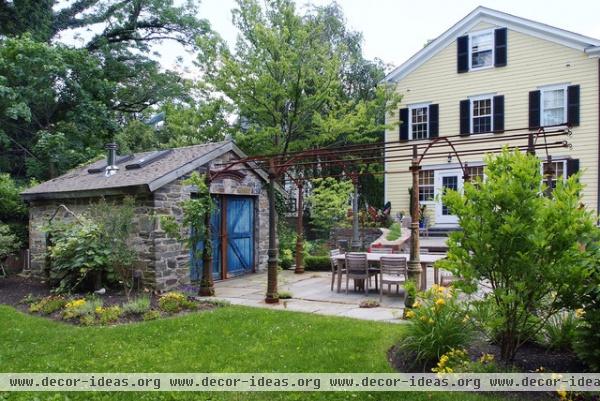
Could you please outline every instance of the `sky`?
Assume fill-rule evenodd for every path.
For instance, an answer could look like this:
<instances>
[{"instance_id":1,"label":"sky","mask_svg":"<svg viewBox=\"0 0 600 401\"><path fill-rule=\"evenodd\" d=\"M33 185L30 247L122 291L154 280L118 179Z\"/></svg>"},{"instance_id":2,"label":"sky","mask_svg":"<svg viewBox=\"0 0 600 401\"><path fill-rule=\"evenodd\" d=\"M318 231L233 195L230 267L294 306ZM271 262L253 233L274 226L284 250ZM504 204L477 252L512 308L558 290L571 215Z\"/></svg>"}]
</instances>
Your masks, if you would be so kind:
<instances>
[{"instance_id":1,"label":"sky","mask_svg":"<svg viewBox=\"0 0 600 401\"><path fill-rule=\"evenodd\" d=\"M350 28L356 31L362 32L364 40L363 47L365 55L368 59L378 58L393 66L398 66L420 49L429 40L434 39L478 6L481 5L585 35L600 39L600 0L471 0L454 0L450 1L436 0L338 0L337 2L342 8ZM235 7L235 0L202 0L200 6L200 16L209 20L216 31L233 46L237 33L231 22L231 9ZM312 0L311 2L318 5L329 4L330 0ZM296 0L300 8L306 5L307 0Z\"/></svg>"}]
</instances>

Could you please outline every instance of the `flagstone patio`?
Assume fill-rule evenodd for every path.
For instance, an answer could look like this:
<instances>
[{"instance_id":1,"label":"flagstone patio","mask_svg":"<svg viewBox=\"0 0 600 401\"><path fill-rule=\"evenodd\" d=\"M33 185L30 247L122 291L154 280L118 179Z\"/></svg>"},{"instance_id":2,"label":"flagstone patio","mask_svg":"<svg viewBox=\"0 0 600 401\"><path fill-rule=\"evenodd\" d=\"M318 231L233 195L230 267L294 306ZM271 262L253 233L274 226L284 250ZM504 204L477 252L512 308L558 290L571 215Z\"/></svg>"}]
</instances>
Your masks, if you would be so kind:
<instances>
[{"instance_id":1,"label":"flagstone patio","mask_svg":"<svg viewBox=\"0 0 600 401\"><path fill-rule=\"evenodd\" d=\"M286 291L292 294L292 299L282 299L279 304L268 304L264 302L267 279L267 272L251 274L215 283L216 298L228 301L232 304L280 310L286 310L378 321L397 323L403 322L404 294L401 288L399 294L386 294L387 285L384 289L384 295L380 306L375 308L359 308L360 302L367 299L379 300L379 293L373 289L367 296L362 292L349 291L347 295L344 290L340 293L331 290L331 272L306 272L302 274L295 274L292 270L279 271L279 291ZM433 269L428 269L428 283L433 283Z\"/></svg>"}]
</instances>

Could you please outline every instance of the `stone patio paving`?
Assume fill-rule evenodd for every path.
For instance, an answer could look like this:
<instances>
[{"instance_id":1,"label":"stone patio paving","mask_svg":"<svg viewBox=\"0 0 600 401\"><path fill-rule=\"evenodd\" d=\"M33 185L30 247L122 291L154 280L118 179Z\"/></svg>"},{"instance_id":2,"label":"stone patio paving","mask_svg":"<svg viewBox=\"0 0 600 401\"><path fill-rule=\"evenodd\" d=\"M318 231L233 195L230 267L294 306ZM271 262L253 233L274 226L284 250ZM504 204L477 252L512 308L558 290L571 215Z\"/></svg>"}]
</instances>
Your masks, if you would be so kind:
<instances>
[{"instance_id":1,"label":"stone patio paving","mask_svg":"<svg viewBox=\"0 0 600 401\"><path fill-rule=\"evenodd\" d=\"M280 310L284 310L313 313L317 314L396 323L402 323L401 317L403 313L404 303L404 294L401 287L399 294L395 293L394 287L392 287L393 294L386 294L387 285L384 289L384 295L380 307L372 308L359 308L360 301L367 299L379 300L379 293L372 289L368 296L361 292L354 292L351 285L349 293L345 295L345 278L343 282L341 294L331 290L331 272L306 272L302 274L295 274L290 270L279 272L279 291L289 291L292 295L292 299L280 300L279 304L265 304L264 299L266 291L267 276L266 272L251 274L222 281L215 283L216 298L228 301L232 304ZM428 283L433 283L433 269L428 269Z\"/></svg>"}]
</instances>

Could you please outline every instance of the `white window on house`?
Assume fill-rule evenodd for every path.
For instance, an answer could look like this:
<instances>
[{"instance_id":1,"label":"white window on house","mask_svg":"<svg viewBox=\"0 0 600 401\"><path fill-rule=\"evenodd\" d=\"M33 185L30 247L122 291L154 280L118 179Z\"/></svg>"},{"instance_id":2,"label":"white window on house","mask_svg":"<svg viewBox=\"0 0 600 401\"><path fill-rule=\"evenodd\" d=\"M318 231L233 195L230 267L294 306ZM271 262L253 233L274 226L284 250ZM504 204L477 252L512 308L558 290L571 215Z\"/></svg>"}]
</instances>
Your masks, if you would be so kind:
<instances>
[{"instance_id":1,"label":"white window on house","mask_svg":"<svg viewBox=\"0 0 600 401\"><path fill-rule=\"evenodd\" d=\"M428 132L429 115L428 110L428 105L420 105L416 106L412 106L409 108L410 112L410 120L411 122L410 127L409 138L414 140L423 139L427 139L429 135Z\"/></svg>"},{"instance_id":2,"label":"white window on house","mask_svg":"<svg viewBox=\"0 0 600 401\"><path fill-rule=\"evenodd\" d=\"M475 134L480 133L490 132L493 130L492 115L492 104L493 102L492 97L487 97L483 98L471 99L471 132Z\"/></svg>"},{"instance_id":3,"label":"white window on house","mask_svg":"<svg viewBox=\"0 0 600 401\"><path fill-rule=\"evenodd\" d=\"M428 202L434 200L434 170L419 170L419 202Z\"/></svg>"},{"instance_id":4,"label":"white window on house","mask_svg":"<svg viewBox=\"0 0 600 401\"><path fill-rule=\"evenodd\" d=\"M560 161L554 161L550 163L546 162L542 162L542 171L543 181L546 185L548 182L547 178L549 174L551 177L551 188L556 188L557 180L563 180L567 177L566 170L567 167L565 159Z\"/></svg>"},{"instance_id":5,"label":"white window on house","mask_svg":"<svg viewBox=\"0 0 600 401\"><path fill-rule=\"evenodd\" d=\"M542 126L560 125L566 123L567 119L567 104L566 87L550 87L540 89L541 95L541 116L540 120Z\"/></svg>"},{"instance_id":6,"label":"white window on house","mask_svg":"<svg viewBox=\"0 0 600 401\"><path fill-rule=\"evenodd\" d=\"M472 33L469 40L470 46L470 69L478 69L493 66L494 60L494 30L489 30L487 31Z\"/></svg>"},{"instance_id":7,"label":"white window on house","mask_svg":"<svg viewBox=\"0 0 600 401\"><path fill-rule=\"evenodd\" d=\"M484 166L471 166L467 167L467 174L468 172L470 182L475 183L479 181L483 182L484 178Z\"/></svg>"}]
</instances>

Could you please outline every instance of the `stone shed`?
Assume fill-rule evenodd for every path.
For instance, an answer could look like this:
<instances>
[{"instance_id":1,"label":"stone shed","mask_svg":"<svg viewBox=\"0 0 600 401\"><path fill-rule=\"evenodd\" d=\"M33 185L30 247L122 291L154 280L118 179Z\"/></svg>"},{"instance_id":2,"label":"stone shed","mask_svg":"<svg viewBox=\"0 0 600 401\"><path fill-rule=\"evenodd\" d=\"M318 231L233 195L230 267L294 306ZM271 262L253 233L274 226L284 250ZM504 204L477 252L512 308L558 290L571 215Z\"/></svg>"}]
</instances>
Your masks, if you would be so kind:
<instances>
[{"instance_id":1,"label":"stone shed","mask_svg":"<svg viewBox=\"0 0 600 401\"><path fill-rule=\"evenodd\" d=\"M191 253L182 244L167 236L160 226L159 215L173 215L179 223L183 219L181 202L193 195L195 189L182 183L194 170L201 170L210 164L217 170L222 162L245 157L244 153L231 140L193 146L122 156L117 156L115 148L109 146L108 157L85 167L77 168L61 176L26 190L21 196L30 204L29 228L30 240L30 275L43 276L47 273L46 258L46 237L42 228L54 214L56 220L73 218L61 205L78 214L93 206L102 198L117 205L126 195L135 198L134 238L133 244L138 256L135 269L142 272L144 283L158 290L166 290L199 278L201 262L191 261ZM240 164L232 168L238 172L219 176L213 181L210 189L217 206L212 218L214 256L213 277L218 280L266 269L268 242L268 223L267 174L262 170Z\"/></svg>"}]
</instances>

